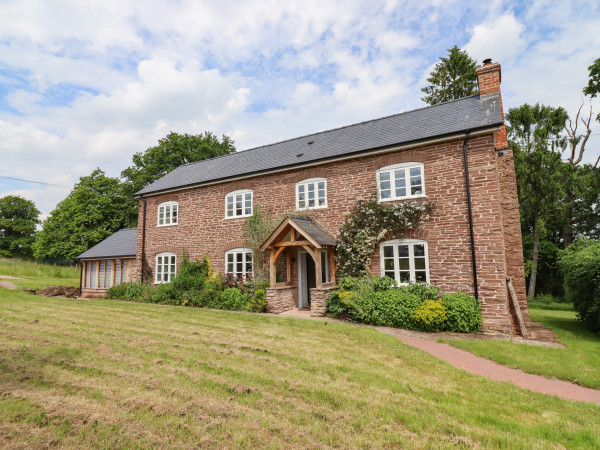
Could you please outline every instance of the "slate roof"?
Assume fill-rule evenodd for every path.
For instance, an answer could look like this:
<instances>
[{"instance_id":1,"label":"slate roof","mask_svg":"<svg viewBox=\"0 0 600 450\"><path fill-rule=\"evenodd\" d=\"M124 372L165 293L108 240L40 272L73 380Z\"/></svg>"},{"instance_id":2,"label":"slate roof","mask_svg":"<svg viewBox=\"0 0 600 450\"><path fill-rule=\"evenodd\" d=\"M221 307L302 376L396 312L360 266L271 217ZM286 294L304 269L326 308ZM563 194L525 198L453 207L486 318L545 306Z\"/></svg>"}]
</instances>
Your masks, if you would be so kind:
<instances>
[{"instance_id":1,"label":"slate roof","mask_svg":"<svg viewBox=\"0 0 600 450\"><path fill-rule=\"evenodd\" d=\"M498 93L484 96L476 95L415 110L292 139L178 167L168 174L136 193L142 195L257 173L274 169L304 164L396 145L413 143L423 140L500 125L503 124Z\"/></svg>"},{"instance_id":2,"label":"slate roof","mask_svg":"<svg viewBox=\"0 0 600 450\"><path fill-rule=\"evenodd\" d=\"M85 252L79 255L76 259L89 259L115 257L135 256L137 249L137 228L128 228L126 229L122 229L113 234Z\"/></svg>"},{"instance_id":3,"label":"slate roof","mask_svg":"<svg viewBox=\"0 0 600 450\"><path fill-rule=\"evenodd\" d=\"M289 214L288 217L291 219L310 236L314 239L320 244L324 246L330 246L335 245L335 241L333 237L326 229L315 220L310 217L306 216L302 216Z\"/></svg>"}]
</instances>

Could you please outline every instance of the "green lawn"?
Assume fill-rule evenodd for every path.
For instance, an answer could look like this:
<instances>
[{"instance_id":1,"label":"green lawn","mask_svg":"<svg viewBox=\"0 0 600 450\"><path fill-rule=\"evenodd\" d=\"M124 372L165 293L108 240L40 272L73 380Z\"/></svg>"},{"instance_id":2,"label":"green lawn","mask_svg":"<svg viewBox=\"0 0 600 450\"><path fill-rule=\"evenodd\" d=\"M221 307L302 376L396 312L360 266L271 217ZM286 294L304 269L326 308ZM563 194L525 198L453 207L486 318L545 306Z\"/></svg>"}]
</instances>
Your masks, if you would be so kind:
<instances>
[{"instance_id":1,"label":"green lawn","mask_svg":"<svg viewBox=\"0 0 600 450\"><path fill-rule=\"evenodd\" d=\"M584 386L600 389L600 335L590 332L577 320L570 304L530 304L529 309L532 321L540 322L555 331L565 349L533 346L502 341L455 340L445 342L510 367L519 368L527 372L570 381Z\"/></svg>"},{"instance_id":2,"label":"green lawn","mask_svg":"<svg viewBox=\"0 0 600 450\"><path fill-rule=\"evenodd\" d=\"M41 289L47 286L79 286L80 276L79 270L75 265L71 266L64 266L40 263L13 259L0 259L0 275L7 275L21 278L23 279L7 280L23 288L32 289Z\"/></svg>"},{"instance_id":3,"label":"green lawn","mask_svg":"<svg viewBox=\"0 0 600 450\"><path fill-rule=\"evenodd\" d=\"M576 403L526 391L507 384L469 375L371 328L252 314L101 300L78 300L43 298L0 288L0 447L44 447L57 445L71 447L222 447L319 448L323 447L366 448L397 447L420 448L458 447L509 448L600 448L600 407L585 403Z\"/></svg>"}]
</instances>

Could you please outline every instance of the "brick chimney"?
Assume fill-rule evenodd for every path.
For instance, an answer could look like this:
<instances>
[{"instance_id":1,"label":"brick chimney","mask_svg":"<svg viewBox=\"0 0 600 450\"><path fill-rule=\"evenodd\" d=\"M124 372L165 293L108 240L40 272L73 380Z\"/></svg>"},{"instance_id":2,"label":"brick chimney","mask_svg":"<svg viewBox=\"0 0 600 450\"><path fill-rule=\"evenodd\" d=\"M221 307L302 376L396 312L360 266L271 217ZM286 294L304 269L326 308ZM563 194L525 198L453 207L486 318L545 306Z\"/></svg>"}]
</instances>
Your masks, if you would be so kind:
<instances>
[{"instance_id":1,"label":"brick chimney","mask_svg":"<svg viewBox=\"0 0 600 450\"><path fill-rule=\"evenodd\" d=\"M478 67L476 70L480 95L484 96L497 93L499 96L499 107L501 108L502 118L504 122L504 115L502 107L502 100L500 87L501 81L501 68L500 63L492 63L492 59L485 59L482 66ZM495 133L495 147L497 150L504 149L508 147L507 137L505 125L503 124L500 131Z\"/></svg>"}]
</instances>

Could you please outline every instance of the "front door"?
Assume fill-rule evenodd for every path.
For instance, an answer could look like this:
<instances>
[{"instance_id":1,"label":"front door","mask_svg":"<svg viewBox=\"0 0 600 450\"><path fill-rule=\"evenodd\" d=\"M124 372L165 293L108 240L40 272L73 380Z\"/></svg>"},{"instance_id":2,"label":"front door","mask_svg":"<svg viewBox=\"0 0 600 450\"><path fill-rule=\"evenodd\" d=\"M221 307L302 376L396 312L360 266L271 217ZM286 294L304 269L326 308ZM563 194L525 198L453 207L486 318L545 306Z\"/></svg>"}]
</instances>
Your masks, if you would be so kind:
<instances>
[{"instance_id":1,"label":"front door","mask_svg":"<svg viewBox=\"0 0 600 450\"><path fill-rule=\"evenodd\" d=\"M308 306L310 307L311 301L310 293L310 289L316 287L316 279L315 264L313 258L307 253L305 258L306 262L307 293Z\"/></svg>"},{"instance_id":2,"label":"front door","mask_svg":"<svg viewBox=\"0 0 600 450\"><path fill-rule=\"evenodd\" d=\"M314 259L305 251L299 251L298 257L299 263L299 307L310 307L311 302L310 295L310 289L316 287L316 269ZM329 279L328 266L328 256L326 251L322 251L321 254L322 278L323 282L327 282Z\"/></svg>"}]
</instances>

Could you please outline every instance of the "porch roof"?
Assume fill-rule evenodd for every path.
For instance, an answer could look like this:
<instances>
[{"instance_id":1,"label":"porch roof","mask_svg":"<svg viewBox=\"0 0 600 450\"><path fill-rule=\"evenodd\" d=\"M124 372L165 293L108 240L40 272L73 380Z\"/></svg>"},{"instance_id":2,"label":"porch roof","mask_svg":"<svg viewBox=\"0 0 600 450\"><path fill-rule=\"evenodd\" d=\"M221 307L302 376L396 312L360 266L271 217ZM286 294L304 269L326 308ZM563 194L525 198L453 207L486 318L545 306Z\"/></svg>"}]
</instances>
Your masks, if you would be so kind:
<instances>
[{"instance_id":1,"label":"porch roof","mask_svg":"<svg viewBox=\"0 0 600 450\"><path fill-rule=\"evenodd\" d=\"M284 238L291 226L294 229L308 240L314 247L321 248L335 245L335 240L331 233L324 227L311 217L289 214L265 241L260 248L264 251L270 246Z\"/></svg>"}]
</instances>

